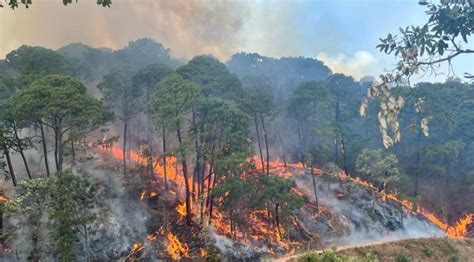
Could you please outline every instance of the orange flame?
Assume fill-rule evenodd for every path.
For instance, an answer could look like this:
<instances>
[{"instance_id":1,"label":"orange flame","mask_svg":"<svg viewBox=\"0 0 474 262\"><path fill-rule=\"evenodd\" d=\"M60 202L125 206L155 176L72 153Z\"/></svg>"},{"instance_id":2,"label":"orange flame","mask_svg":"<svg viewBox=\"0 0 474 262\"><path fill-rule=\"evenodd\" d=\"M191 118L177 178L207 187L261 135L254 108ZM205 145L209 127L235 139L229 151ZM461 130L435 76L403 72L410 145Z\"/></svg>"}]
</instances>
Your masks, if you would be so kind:
<instances>
[{"instance_id":1,"label":"orange flame","mask_svg":"<svg viewBox=\"0 0 474 262\"><path fill-rule=\"evenodd\" d=\"M441 229L445 231L448 237L453 238L463 238L467 237L468 231L469 226L474 223L474 214L470 213L459 219L454 225L450 225L440 219L434 214L420 207L416 207L413 203L408 200L399 198L397 193L389 193L383 190L379 192L380 196L383 200L389 199L393 201L398 203L411 212L416 213L421 215L431 222L436 225ZM348 176L343 172L335 175L344 180L349 180L357 184L361 185L370 189L378 191L378 188L369 182L363 180L358 177L354 178Z\"/></svg>"},{"instance_id":2,"label":"orange flame","mask_svg":"<svg viewBox=\"0 0 474 262\"><path fill-rule=\"evenodd\" d=\"M2 194L1 196L0 194L0 202L5 202L9 200L10 199L6 196Z\"/></svg>"},{"instance_id":3,"label":"orange flame","mask_svg":"<svg viewBox=\"0 0 474 262\"><path fill-rule=\"evenodd\" d=\"M140 243L134 243L132 246L132 252L138 252L142 250L144 248L142 244Z\"/></svg>"},{"instance_id":4,"label":"orange flame","mask_svg":"<svg viewBox=\"0 0 474 262\"><path fill-rule=\"evenodd\" d=\"M186 215L186 206L185 202L182 203L176 206L176 211L177 211L179 216L181 217L179 218L184 218Z\"/></svg>"},{"instance_id":5,"label":"orange flame","mask_svg":"<svg viewBox=\"0 0 474 262\"><path fill-rule=\"evenodd\" d=\"M180 241L176 236L169 231L167 234L167 239L168 243L166 248L167 252L173 260L180 260L180 259L189 257L189 253L188 255L189 250L188 246Z\"/></svg>"}]
</instances>

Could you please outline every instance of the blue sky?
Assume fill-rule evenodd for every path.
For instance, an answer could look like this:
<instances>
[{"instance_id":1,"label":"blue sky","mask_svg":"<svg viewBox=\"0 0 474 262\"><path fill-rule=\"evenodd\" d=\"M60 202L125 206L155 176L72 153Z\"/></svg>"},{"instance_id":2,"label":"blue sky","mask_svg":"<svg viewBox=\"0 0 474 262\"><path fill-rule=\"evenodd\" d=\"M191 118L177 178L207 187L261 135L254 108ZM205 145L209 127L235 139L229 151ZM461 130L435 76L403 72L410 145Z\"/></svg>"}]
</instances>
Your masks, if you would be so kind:
<instances>
[{"instance_id":1,"label":"blue sky","mask_svg":"<svg viewBox=\"0 0 474 262\"><path fill-rule=\"evenodd\" d=\"M334 71L352 75L356 78L366 75L377 75L390 68L394 62L393 57L381 54L375 48L380 37L386 36L390 32L397 33L400 26L423 24L427 18L423 7L418 5L416 0L233 0L157 0L153 1L141 0L114 0L111 8L100 8L92 1L81 0L77 3L64 7L59 0L35 0L30 8L12 11L7 8L0 9L0 58L21 44L40 45L52 48L58 48L72 42L80 42L96 47L109 47L115 49L123 47L130 41L142 37L154 38L172 50L172 55L189 59L198 54L212 54L223 61L227 60L233 53L241 51L254 52L273 57L290 56L305 56L321 59ZM461 76L465 72L474 72L474 66L472 57L464 57L454 61L454 71ZM437 77L425 76L417 81L444 81L446 74ZM447 71L446 67L439 71Z\"/></svg>"},{"instance_id":2,"label":"blue sky","mask_svg":"<svg viewBox=\"0 0 474 262\"><path fill-rule=\"evenodd\" d=\"M425 9L414 0L340 0L338 1L269 1L274 4L268 4L268 1L259 1L259 15L258 22L253 24L243 32L250 34L250 40L246 42L245 49L274 56L289 55L300 55L314 57L318 57L335 70L354 75L357 78L365 74L378 75L385 69L390 69L395 61L392 56L382 54L375 49L380 37L385 37L389 32L398 33L399 26L422 25L427 19ZM474 72L473 58L463 57L453 62L454 71L460 76L467 71ZM444 81L447 75L425 76L414 81ZM269 26L274 28L274 32L267 32ZM444 67L438 71L445 71L448 69ZM265 14L278 14L274 16Z\"/></svg>"}]
</instances>

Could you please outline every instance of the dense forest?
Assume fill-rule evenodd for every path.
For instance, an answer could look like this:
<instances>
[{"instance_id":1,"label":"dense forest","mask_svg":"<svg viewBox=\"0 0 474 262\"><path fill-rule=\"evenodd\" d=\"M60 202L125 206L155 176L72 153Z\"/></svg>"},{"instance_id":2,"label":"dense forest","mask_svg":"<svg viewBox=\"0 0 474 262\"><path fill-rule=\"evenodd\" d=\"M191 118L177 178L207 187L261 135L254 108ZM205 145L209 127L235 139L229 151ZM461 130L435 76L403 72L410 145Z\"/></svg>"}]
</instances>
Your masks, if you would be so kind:
<instances>
[{"instance_id":1,"label":"dense forest","mask_svg":"<svg viewBox=\"0 0 474 262\"><path fill-rule=\"evenodd\" d=\"M6 217L26 219L33 242L32 256L40 252L42 223L34 218L44 217L52 227L48 229L60 257L72 257L78 241L87 243L97 218L97 192L95 176L72 175L83 172L93 161L106 161L96 155L112 150L118 165L110 164L128 196L138 198L157 192L158 196L184 182L183 209L184 223L191 227L206 220L213 224L213 208L229 219L230 232L246 225L245 216L253 210L268 209L279 231L302 205L304 199L294 191L294 181L273 174L273 167L277 161L289 166L296 164L335 173L339 172L371 182L377 189L396 193L435 214L448 224L454 223L468 211L473 211L469 201L474 195L474 180L471 157L473 148L471 133L474 111L473 85L457 79L449 79L444 83L419 83L412 87L396 85L392 92L403 95L408 105L399 116L404 138L394 146L384 151L378 128L376 103L370 103L367 117L359 116L358 111L365 90L375 78L365 77L358 81L342 74L333 74L329 68L316 59L292 57L276 59L254 54L240 53L233 56L225 64L210 56L197 56L186 63L173 58L162 44L150 39L140 39L119 50L96 49L74 43L56 51L41 47L23 46L11 52L2 63L2 165L7 182L17 188L16 193L6 205ZM418 122L426 116L430 117L429 130L424 130ZM157 165L162 167L163 174L155 174ZM15 233L13 229L6 227L7 236Z\"/></svg>"},{"instance_id":2,"label":"dense forest","mask_svg":"<svg viewBox=\"0 0 474 262\"><path fill-rule=\"evenodd\" d=\"M224 62L210 55L198 55L189 60L174 58L167 47L152 38L141 38L121 49L95 48L76 42L55 50L45 47L23 45L7 54L0 64L0 171L4 177L1 184L1 259L8 261L122 261L200 259L211 261L242 259L254 260L267 256L277 256L307 249L380 240L391 233L390 239L438 236L473 237L474 189L474 83L468 78L450 77L439 83L424 82L412 83L398 75L394 78L382 75L382 84L373 75L358 79L333 71L320 60L304 57L268 57L255 53L236 53ZM381 51L389 53L397 49L405 55L398 69L410 76L416 70L406 51L391 39L382 39ZM443 52L444 45L439 43L431 52Z\"/></svg>"}]
</instances>

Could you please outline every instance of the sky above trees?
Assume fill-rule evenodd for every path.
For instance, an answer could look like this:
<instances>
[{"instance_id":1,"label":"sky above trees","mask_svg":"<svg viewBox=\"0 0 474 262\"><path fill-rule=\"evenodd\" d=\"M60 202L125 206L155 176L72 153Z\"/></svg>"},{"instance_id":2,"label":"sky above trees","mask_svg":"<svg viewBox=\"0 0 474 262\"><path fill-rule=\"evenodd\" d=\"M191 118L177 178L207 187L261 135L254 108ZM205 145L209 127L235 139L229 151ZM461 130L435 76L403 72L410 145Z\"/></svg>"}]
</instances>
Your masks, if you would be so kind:
<instances>
[{"instance_id":1,"label":"sky above trees","mask_svg":"<svg viewBox=\"0 0 474 262\"><path fill-rule=\"evenodd\" d=\"M378 53L375 48L380 37L385 37L388 32L397 32L400 25L423 24L427 18L422 7L416 1L406 0L383 1L379 0L302 1L277 0L267 1L189 1L185 0L169 1L137 1L115 0L111 8L103 8L96 5L94 1L83 1L64 7L59 0L36 1L29 9L21 8L13 11L7 8L0 9L0 58L22 44L39 45L57 48L73 42L80 42L96 47L122 48L129 41L142 37L154 38L169 48L174 56L189 59L198 54L212 54L224 62L232 54L240 51L257 52L263 55L278 57L283 56L301 56L314 57L323 61L334 71L352 75L357 79L367 74L378 75L386 68L391 68L394 61L392 57ZM466 57L453 61L454 72L461 76L466 71L472 71L473 63ZM444 80L447 75L441 76L424 76L423 80Z\"/></svg>"}]
</instances>

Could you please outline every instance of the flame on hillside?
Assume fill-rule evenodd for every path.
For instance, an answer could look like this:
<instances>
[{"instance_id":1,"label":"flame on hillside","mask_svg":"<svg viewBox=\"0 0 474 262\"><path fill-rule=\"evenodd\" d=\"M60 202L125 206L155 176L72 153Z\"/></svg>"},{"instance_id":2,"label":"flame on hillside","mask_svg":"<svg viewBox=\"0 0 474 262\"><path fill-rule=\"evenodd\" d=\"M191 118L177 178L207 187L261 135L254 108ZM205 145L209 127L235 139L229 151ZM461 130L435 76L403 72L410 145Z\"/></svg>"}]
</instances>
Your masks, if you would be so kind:
<instances>
[{"instance_id":1,"label":"flame on hillside","mask_svg":"<svg viewBox=\"0 0 474 262\"><path fill-rule=\"evenodd\" d=\"M283 240L286 230L282 225L278 230L272 222L272 213L265 209L253 211L247 216L248 226L244 231L239 230L236 225L231 225L230 218L215 208L212 214L212 222L214 226L220 234L228 236L237 241L243 244L249 244L249 241L264 241L276 243L290 253L296 252L294 248L303 244L295 241ZM407 200L399 198L397 194L381 191L371 183L363 180L357 177L353 178L342 172L334 175L343 180L349 180L359 185L377 192L383 201L390 200L399 203L409 211L423 216L430 221L446 232L449 237L456 238L462 238L467 236L469 226L474 223L474 214L468 214L463 217L453 225L449 225L433 214L415 205L411 202ZM189 257L189 249L187 245L183 243L172 232L160 230L151 235L147 236L146 242L156 240L159 235L165 237L167 242L166 249L168 254L172 259L177 260ZM288 178L298 175L302 175L310 171L300 163L287 163L279 161L270 161L269 166L272 174ZM180 170L180 166L174 156L168 156L166 169L169 179L174 181L180 188L184 187L184 179L181 175L177 175ZM181 222L186 215L186 205L184 201L179 201L176 205L175 209ZM134 151L130 151L129 158L134 162L145 165L148 159ZM162 178L164 177L164 167L163 163L158 163L154 165L154 174ZM118 147L113 147L108 150L117 159L122 159L123 155L123 151ZM266 169L266 161L263 168L259 159L256 156L248 161L254 161L257 173ZM157 195L157 192L141 192L140 199L150 198ZM140 252L146 244L135 243L132 248L133 253ZM192 210L194 216L198 218L198 214L199 207L195 206ZM321 174L322 170L314 168L313 171L316 174ZM336 195L342 199L345 193L340 192ZM302 191L294 190L296 194L304 195ZM320 212L327 212L323 206L320 206ZM192 175L189 179L189 184L192 185ZM268 252L273 254L273 250L269 247ZM209 190L205 186L204 191ZM205 252L200 252L201 256Z\"/></svg>"},{"instance_id":2,"label":"flame on hillside","mask_svg":"<svg viewBox=\"0 0 474 262\"><path fill-rule=\"evenodd\" d=\"M168 253L173 260L180 260L180 259L189 257L189 253L188 255L189 250L188 246L184 243L183 243L173 234L169 231L168 231L166 235L167 243L167 247L166 249Z\"/></svg>"},{"instance_id":3,"label":"flame on hillside","mask_svg":"<svg viewBox=\"0 0 474 262\"><path fill-rule=\"evenodd\" d=\"M396 193L389 193L384 190L378 192L383 201L384 200L389 199L400 204L404 207L411 212L416 213L421 215L437 226L441 229L445 231L448 236L452 238L463 238L467 237L468 233L468 227L474 223L474 214L471 213L467 214L458 220L454 225L450 225L440 219L434 214L426 210L419 206L414 205L413 203L408 200L404 199L400 199ZM358 177L353 178L353 177L348 176L343 172L336 175L345 180L349 180L357 184L368 188L372 190L379 191L379 189L371 183L363 180Z\"/></svg>"}]
</instances>

